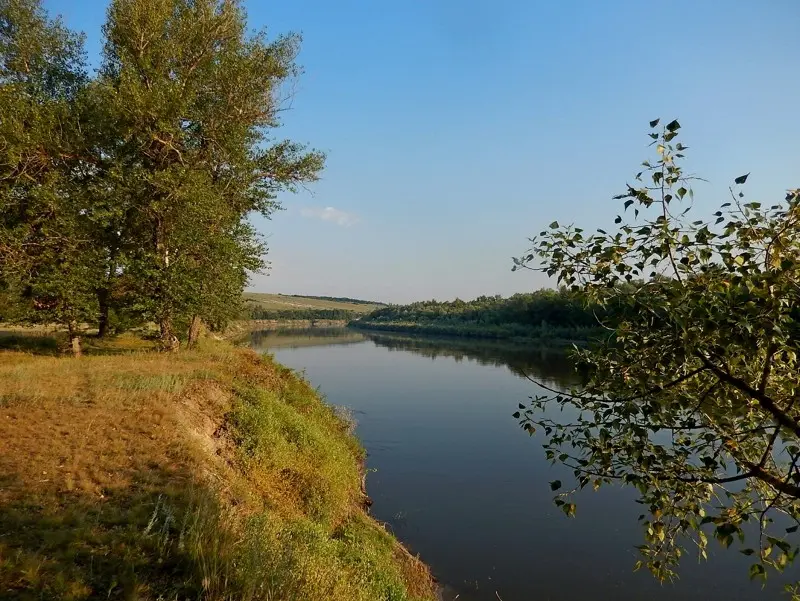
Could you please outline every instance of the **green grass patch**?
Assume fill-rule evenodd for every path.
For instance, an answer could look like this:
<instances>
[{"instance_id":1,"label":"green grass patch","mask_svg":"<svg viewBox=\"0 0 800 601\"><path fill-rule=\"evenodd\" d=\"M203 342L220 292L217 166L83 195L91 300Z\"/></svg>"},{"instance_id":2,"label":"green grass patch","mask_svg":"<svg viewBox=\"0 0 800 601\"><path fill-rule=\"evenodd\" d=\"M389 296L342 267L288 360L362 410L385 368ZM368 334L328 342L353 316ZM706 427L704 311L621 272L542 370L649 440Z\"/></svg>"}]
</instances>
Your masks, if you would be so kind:
<instances>
[{"instance_id":1,"label":"green grass patch","mask_svg":"<svg viewBox=\"0 0 800 601\"><path fill-rule=\"evenodd\" d=\"M237 389L238 402L231 421L241 460L247 470L258 470L266 474L278 484L269 490L272 502L282 498L288 505L299 504L296 509L318 522L330 526L341 519L358 500L360 476L359 467L360 457L354 451L354 444L349 441L342 424L329 408L323 406L311 396L299 394L295 386L289 386L285 396L251 387Z\"/></svg>"},{"instance_id":2,"label":"green grass patch","mask_svg":"<svg viewBox=\"0 0 800 601\"><path fill-rule=\"evenodd\" d=\"M58 336L45 332L32 330L28 331L20 330L0 330L0 349L46 355L55 355L60 353L60 346L65 340L60 340Z\"/></svg>"},{"instance_id":3,"label":"green grass patch","mask_svg":"<svg viewBox=\"0 0 800 601\"><path fill-rule=\"evenodd\" d=\"M339 417L297 373L253 352L206 339L195 350L172 354L140 352L86 355L82 358L39 356L24 352L0 353L0 498L0 598L16 601L39 599L89 600L316 601L429 601L436 596L428 568L404 551L394 538L364 512L360 470L364 455L348 421Z\"/></svg>"}]
</instances>

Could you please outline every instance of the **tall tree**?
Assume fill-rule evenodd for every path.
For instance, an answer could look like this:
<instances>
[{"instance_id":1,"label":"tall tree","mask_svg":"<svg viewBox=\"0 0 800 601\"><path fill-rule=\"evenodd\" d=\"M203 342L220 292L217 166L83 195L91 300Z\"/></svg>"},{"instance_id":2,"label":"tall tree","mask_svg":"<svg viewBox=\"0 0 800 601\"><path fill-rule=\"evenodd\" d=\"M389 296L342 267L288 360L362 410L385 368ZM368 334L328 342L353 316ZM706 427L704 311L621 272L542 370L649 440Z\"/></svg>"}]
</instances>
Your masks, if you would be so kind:
<instances>
[{"instance_id":1,"label":"tall tree","mask_svg":"<svg viewBox=\"0 0 800 601\"><path fill-rule=\"evenodd\" d=\"M261 266L261 246L242 227L252 211L268 216L279 207L276 193L316 179L324 161L323 155L294 142L273 140L270 132L281 124L278 119L285 83L300 72L295 63L300 39L292 34L268 42L265 33L247 35L245 13L238 2L223 0L117 0L111 3L106 31L105 59L97 91L107 112L106 120L116 124L118 134L112 152L125 177L115 181L115 193L131 200L120 234L130 251L126 269L139 284L138 299L145 313L159 324L163 345L176 346L176 322L203 316L196 303L199 293L219 310L233 288L243 288L242 270ZM237 256L224 275L211 279L210 260L217 273L232 256ZM208 252L221 250L220 262Z\"/></svg>"},{"instance_id":2,"label":"tall tree","mask_svg":"<svg viewBox=\"0 0 800 601\"><path fill-rule=\"evenodd\" d=\"M528 431L544 430L547 456L574 469L576 488L555 498L567 515L575 513L574 492L590 483L596 487L616 480L637 487L645 514L640 518L644 531L642 561L658 579L673 578L680 558L692 551L706 557L707 531L726 547L739 541L745 554L753 557L751 577L766 578L768 568L783 569L799 554L797 532L800 527L800 405L798 401L798 346L800 325L800 190L789 190L784 201L768 207L746 201L743 188L748 176L736 177L729 202L723 204L711 220L690 218L691 180L681 167L686 147L677 141L680 125L676 120L659 129L658 121L650 123L655 155L618 198L630 214L616 216L617 231L592 233L554 223L533 240L533 248L515 263L517 267L539 268L599 304L621 306L608 338L593 348L578 351L578 357L592 369L592 376L585 388L539 396L517 416ZM574 419L563 421L546 408L553 405L569 408Z\"/></svg>"},{"instance_id":3,"label":"tall tree","mask_svg":"<svg viewBox=\"0 0 800 601\"><path fill-rule=\"evenodd\" d=\"M13 297L22 299L18 318L32 322L56 322L68 326L73 351L80 353L79 324L94 311L93 281L96 274L97 256L91 241L92 220L80 191L80 180L85 172L82 165L83 145L77 102L86 84L82 37L70 31L58 20L48 19L38 0L3 0L0 4L0 166L0 277Z\"/></svg>"},{"instance_id":4,"label":"tall tree","mask_svg":"<svg viewBox=\"0 0 800 601\"><path fill-rule=\"evenodd\" d=\"M238 317L243 309L243 290L248 281L249 273L265 268L263 257L267 250L249 223L240 222L233 225L230 230L217 235L207 237L205 250L194 256L194 268L201 275L190 280L194 288L187 293L191 301L187 313L190 317L186 342L191 346L195 343L200 332L201 323L204 323L213 330L222 330L233 317Z\"/></svg>"}]
</instances>

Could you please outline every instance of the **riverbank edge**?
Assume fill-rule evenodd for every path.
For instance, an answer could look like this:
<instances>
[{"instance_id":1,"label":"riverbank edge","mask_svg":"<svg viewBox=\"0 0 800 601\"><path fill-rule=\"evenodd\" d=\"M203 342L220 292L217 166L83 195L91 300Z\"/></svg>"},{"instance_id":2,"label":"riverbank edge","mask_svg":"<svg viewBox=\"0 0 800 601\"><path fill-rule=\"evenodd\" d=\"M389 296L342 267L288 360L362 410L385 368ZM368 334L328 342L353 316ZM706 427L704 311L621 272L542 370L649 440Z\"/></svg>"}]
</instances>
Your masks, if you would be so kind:
<instances>
[{"instance_id":1,"label":"riverbank edge","mask_svg":"<svg viewBox=\"0 0 800 601\"><path fill-rule=\"evenodd\" d=\"M0 568L0 590L22 597L33 590L52 598L83 588L87 597L103 589L111 598L128 593L132 585L157 597L193 592L210 599L253 593L271 582L274 590L246 598L329 599L435 599L440 595L427 567L368 514L364 480L364 450L353 434L353 424L322 400L309 383L293 371L249 349L237 348L225 341L203 340L198 349L169 354L139 351L131 353L121 345L110 355L101 354L74 359L0 350L0 398L7 416L0 441L0 472L25 476L13 488L1 491L0 524L5 531L24 517L29 528L24 540L11 537L0 543L0 556L13 557ZM146 438L164 438L164 445L180 458L180 479L159 479L161 472L145 474L158 482L143 494L119 487L98 485L93 475L82 477L76 487L74 472L89 469L124 472L133 466L104 465L109 450L79 458L40 452L31 465L23 465L36 441L18 434L24 423L42 433L41 446L54 429L67 426L50 405L69 406L72 425L61 437L102 427L91 415L101 410L111 427L126 439L127 451L148 465L161 461L158 452L148 458ZM124 543L110 530L99 535L104 548L124 546L126 559L105 556L105 563L123 562L107 572L92 559L88 568L69 554L70 569L57 550L31 544L29 537L69 539L86 548L98 540L84 540L74 529L75 517L51 533L53 515L67 503L93 515L111 499L122 500L126 534ZM60 472L48 460L74 465L67 479L41 487L33 474ZM137 572L124 561L150 566L139 571L140 582L122 583L115 571ZM154 567L165 562L182 566L169 583ZM144 409L171 423L171 435L139 414ZM210 574L204 548L210 545L218 554ZM188 522L210 527L185 533L176 524ZM35 581L25 576L30 563L40 564ZM89 397L108 400L85 408L87 381ZM159 542L150 536L155 526L166 538ZM255 552L259 564L242 568ZM25 415L37 415L39 423L27 424ZM161 525L159 511L174 518ZM44 411L30 411L30 403ZM191 501L184 495L191 488Z\"/></svg>"}]
</instances>

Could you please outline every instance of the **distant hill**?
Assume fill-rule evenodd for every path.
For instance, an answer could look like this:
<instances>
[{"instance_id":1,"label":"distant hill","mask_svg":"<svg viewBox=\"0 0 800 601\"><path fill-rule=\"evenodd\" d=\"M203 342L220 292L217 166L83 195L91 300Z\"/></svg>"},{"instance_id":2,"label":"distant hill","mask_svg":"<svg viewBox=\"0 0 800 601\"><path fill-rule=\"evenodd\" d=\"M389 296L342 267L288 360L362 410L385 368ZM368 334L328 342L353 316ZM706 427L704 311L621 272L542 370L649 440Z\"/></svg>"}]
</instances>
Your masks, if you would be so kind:
<instances>
[{"instance_id":1,"label":"distant hill","mask_svg":"<svg viewBox=\"0 0 800 601\"><path fill-rule=\"evenodd\" d=\"M351 320L361 315L369 313L386 305L379 303L344 297L309 296L246 292L242 295L244 296L246 317L250 319L283 320L304 320L315 319L338 320Z\"/></svg>"},{"instance_id":2,"label":"distant hill","mask_svg":"<svg viewBox=\"0 0 800 601\"><path fill-rule=\"evenodd\" d=\"M344 303L377 306L387 306L387 304L376 301L371 301L358 299L347 297L314 296L292 295L279 295L280 296L288 296L296 298L302 298L333 301Z\"/></svg>"}]
</instances>

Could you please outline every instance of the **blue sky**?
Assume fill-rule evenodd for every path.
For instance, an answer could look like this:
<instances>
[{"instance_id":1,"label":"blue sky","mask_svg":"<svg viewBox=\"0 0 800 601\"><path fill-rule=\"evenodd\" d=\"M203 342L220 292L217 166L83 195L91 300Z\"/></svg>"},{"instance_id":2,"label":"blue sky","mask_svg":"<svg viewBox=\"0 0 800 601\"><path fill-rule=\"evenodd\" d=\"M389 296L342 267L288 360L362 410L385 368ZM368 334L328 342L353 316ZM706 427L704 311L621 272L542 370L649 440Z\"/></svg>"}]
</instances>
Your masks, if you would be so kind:
<instances>
[{"instance_id":1,"label":"blue sky","mask_svg":"<svg viewBox=\"0 0 800 601\"><path fill-rule=\"evenodd\" d=\"M286 0L279 2L246 1L251 26L277 33L295 31L305 36L300 61L305 69L280 135L303 141L329 153L324 177L307 192L282 198L285 208L270 221L256 219L257 227L269 238L271 275L254 277L252 288L259 291L360 297L395 302L529 291L551 284L543 275L511 272L511 257L525 251L527 238L555 219L592 228L612 224L619 205L610 196L622 190L647 154L647 121L656 117L680 119L684 144L691 146L689 168L710 181L695 188L698 211L710 211L726 200L727 186L738 175L751 171L747 192L754 200L779 201L787 188L800 186L800 131L797 26L800 22L800 4L794 0L742 1L680 0L659 4L638 1L428 0ZM86 34L90 59L98 60L106 1L45 0L46 7Z\"/></svg>"}]
</instances>

